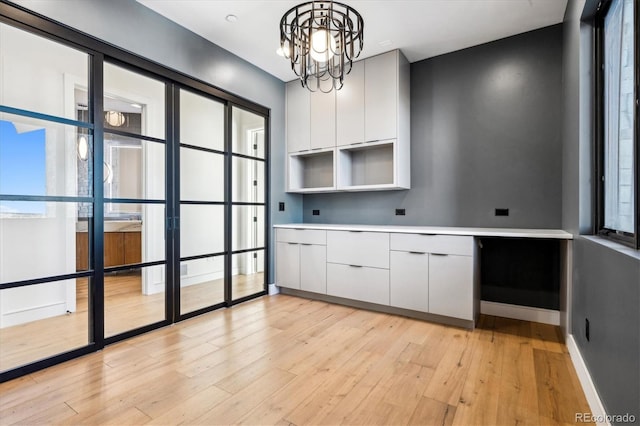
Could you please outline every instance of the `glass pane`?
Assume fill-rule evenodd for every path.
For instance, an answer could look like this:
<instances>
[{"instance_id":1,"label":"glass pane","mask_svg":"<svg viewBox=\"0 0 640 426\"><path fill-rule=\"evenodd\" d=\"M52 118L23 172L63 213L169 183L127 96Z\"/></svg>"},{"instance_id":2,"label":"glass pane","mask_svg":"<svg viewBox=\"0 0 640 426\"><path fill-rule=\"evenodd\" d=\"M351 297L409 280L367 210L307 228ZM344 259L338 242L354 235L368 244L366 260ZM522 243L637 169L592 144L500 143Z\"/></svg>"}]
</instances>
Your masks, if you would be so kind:
<instances>
[{"instance_id":1,"label":"glass pane","mask_svg":"<svg viewBox=\"0 0 640 426\"><path fill-rule=\"evenodd\" d=\"M79 278L8 289L0 290L0 371L5 371L84 346L89 343L88 314L89 278Z\"/></svg>"},{"instance_id":2,"label":"glass pane","mask_svg":"<svg viewBox=\"0 0 640 426\"><path fill-rule=\"evenodd\" d=\"M217 253L224 252L224 207L220 205L198 205L182 204L180 207L180 256L185 257Z\"/></svg>"},{"instance_id":3,"label":"glass pane","mask_svg":"<svg viewBox=\"0 0 640 426\"><path fill-rule=\"evenodd\" d=\"M233 300L261 292L265 289L264 264L264 250L258 251L232 255L232 296Z\"/></svg>"},{"instance_id":4,"label":"glass pane","mask_svg":"<svg viewBox=\"0 0 640 426\"><path fill-rule=\"evenodd\" d=\"M108 204L105 207L104 238L104 257L105 267L113 267L122 265L165 260L165 206L161 204Z\"/></svg>"},{"instance_id":5,"label":"glass pane","mask_svg":"<svg viewBox=\"0 0 640 426\"><path fill-rule=\"evenodd\" d=\"M232 181L233 191L233 196L232 200L235 202L251 202L264 203L265 199L265 164L263 161L251 160L239 157L233 157L233 177Z\"/></svg>"},{"instance_id":6,"label":"glass pane","mask_svg":"<svg viewBox=\"0 0 640 426\"><path fill-rule=\"evenodd\" d=\"M180 313L183 314L216 304L224 302L224 256L212 257L181 262L180 267L180 284L181 288L180 305Z\"/></svg>"},{"instance_id":7,"label":"glass pane","mask_svg":"<svg viewBox=\"0 0 640 426\"><path fill-rule=\"evenodd\" d=\"M90 209L75 203L28 201L8 201L0 200L0 282L4 283L75 273L79 253L76 247L77 232L82 226L78 218L79 210L83 209L90 215Z\"/></svg>"},{"instance_id":8,"label":"glass pane","mask_svg":"<svg viewBox=\"0 0 640 426\"><path fill-rule=\"evenodd\" d=\"M265 231L264 224L264 218L265 210L263 206L232 206L233 222L233 227L232 234L234 251L247 249L260 248L264 247L264 235Z\"/></svg>"},{"instance_id":9,"label":"glass pane","mask_svg":"<svg viewBox=\"0 0 640 426\"><path fill-rule=\"evenodd\" d=\"M265 158L265 139L264 134L265 122L265 118L259 115L234 107L232 107L232 150L235 153L261 158Z\"/></svg>"},{"instance_id":10,"label":"glass pane","mask_svg":"<svg viewBox=\"0 0 640 426\"><path fill-rule=\"evenodd\" d=\"M111 336L157 322L165 319L165 265L159 265L122 272L107 273L104 278L105 294L105 337Z\"/></svg>"},{"instance_id":11,"label":"glass pane","mask_svg":"<svg viewBox=\"0 0 640 426\"><path fill-rule=\"evenodd\" d=\"M180 194L181 200L198 201L215 201L219 202L224 201L224 155L187 148L182 147L180 150Z\"/></svg>"},{"instance_id":12,"label":"glass pane","mask_svg":"<svg viewBox=\"0 0 640 426\"><path fill-rule=\"evenodd\" d=\"M634 212L634 105L635 94L634 83L634 0L614 0L605 19L604 77L605 83L604 91L605 107L605 156L604 160L605 186L604 190L605 206L605 228L632 233L635 227Z\"/></svg>"},{"instance_id":13,"label":"glass pane","mask_svg":"<svg viewBox=\"0 0 640 426\"><path fill-rule=\"evenodd\" d=\"M224 104L192 93L184 90L180 90L180 143L187 144L220 151L224 151Z\"/></svg>"},{"instance_id":14,"label":"glass pane","mask_svg":"<svg viewBox=\"0 0 640 426\"><path fill-rule=\"evenodd\" d=\"M104 69L104 108L105 112L104 123L105 129L111 128L161 139L165 139L165 83L105 62Z\"/></svg>"},{"instance_id":15,"label":"glass pane","mask_svg":"<svg viewBox=\"0 0 640 426\"><path fill-rule=\"evenodd\" d=\"M160 200L165 199L165 144L131 138L105 133L104 150L104 164L103 177L105 198L155 199Z\"/></svg>"},{"instance_id":16,"label":"glass pane","mask_svg":"<svg viewBox=\"0 0 640 426\"><path fill-rule=\"evenodd\" d=\"M78 109L87 109L88 67L88 55L82 52L4 24L0 24L0 62L3 66L0 70L0 104L17 108L75 120L79 119L77 115ZM86 121L86 117L80 118Z\"/></svg>"},{"instance_id":17,"label":"glass pane","mask_svg":"<svg viewBox=\"0 0 640 426\"><path fill-rule=\"evenodd\" d=\"M0 193L13 195L66 196L90 196L92 192L91 166L92 150L92 139L85 129L8 114L0 114Z\"/></svg>"}]
</instances>

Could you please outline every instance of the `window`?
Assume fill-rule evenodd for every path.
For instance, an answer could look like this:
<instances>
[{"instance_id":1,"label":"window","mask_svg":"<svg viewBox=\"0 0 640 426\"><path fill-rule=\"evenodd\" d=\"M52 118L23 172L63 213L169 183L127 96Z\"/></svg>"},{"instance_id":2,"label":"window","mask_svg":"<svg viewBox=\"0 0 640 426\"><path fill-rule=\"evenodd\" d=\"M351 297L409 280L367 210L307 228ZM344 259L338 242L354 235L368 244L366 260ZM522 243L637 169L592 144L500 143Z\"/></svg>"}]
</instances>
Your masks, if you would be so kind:
<instances>
[{"instance_id":1,"label":"window","mask_svg":"<svg viewBox=\"0 0 640 426\"><path fill-rule=\"evenodd\" d=\"M598 16L598 58L600 75L598 79L599 107L599 129L597 167L598 189L597 193L598 207L597 224L599 233L638 248L638 143L636 89L638 78L637 32L635 23L636 13L634 0L610 0L604 4Z\"/></svg>"}]
</instances>

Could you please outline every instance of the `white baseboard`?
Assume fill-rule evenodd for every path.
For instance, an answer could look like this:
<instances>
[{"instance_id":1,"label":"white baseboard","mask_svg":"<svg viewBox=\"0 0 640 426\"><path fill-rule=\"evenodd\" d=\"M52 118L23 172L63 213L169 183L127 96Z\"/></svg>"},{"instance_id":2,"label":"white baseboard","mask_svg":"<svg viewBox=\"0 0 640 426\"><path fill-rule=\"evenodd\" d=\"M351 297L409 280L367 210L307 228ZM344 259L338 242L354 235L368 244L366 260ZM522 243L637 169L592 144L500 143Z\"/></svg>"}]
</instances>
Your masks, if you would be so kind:
<instances>
[{"instance_id":1,"label":"white baseboard","mask_svg":"<svg viewBox=\"0 0 640 426\"><path fill-rule=\"evenodd\" d=\"M592 419L597 420L597 424L601 426L611 426L610 422L608 421L604 407L601 401L578 347L572 335L569 335L566 340L566 344L572 361L591 411Z\"/></svg>"},{"instance_id":2,"label":"white baseboard","mask_svg":"<svg viewBox=\"0 0 640 426\"><path fill-rule=\"evenodd\" d=\"M560 312L555 310L500 303L488 301L481 301L481 305L480 310L482 314L490 315L522 320L554 325L560 326Z\"/></svg>"},{"instance_id":3,"label":"white baseboard","mask_svg":"<svg viewBox=\"0 0 640 426\"><path fill-rule=\"evenodd\" d=\"M268 294L271 295L279 294L279 289L275 283L273 283L268 285Z\"/></svg>"}]
</instances>

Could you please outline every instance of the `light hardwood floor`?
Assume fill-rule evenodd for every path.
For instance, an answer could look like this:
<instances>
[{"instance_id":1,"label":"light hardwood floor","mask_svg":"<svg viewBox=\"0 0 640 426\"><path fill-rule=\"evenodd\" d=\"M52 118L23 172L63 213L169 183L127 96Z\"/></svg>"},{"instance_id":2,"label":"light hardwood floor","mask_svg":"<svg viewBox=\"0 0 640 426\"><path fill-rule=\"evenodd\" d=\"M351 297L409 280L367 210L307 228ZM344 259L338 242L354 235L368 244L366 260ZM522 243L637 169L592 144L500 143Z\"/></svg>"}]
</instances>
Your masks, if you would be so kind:
<instances>
[{"instance_id":1,"label":"light hardwood floor","mask_svg":"<svg viewBox=\"0 0 640 426\"><path fill-rule=\"evenodd\" d=\"M0 371L5 371L13 368L87 345L89 340L88 297L88 278L76 279L76 312L0 329ZM130 272L105 275L105 336L111 336L163 320L165 315L165 294L142 295L141 277L140 273ZM187 313L202 308L220 303L224 300L223 279L187 286L181 288L181 313ZM260 292L264 289L264 274L260 273L234 276L232 282L232 291L235 299Z\"/></svg>"},{"instance_id":2,"label":"light hardwood floor","mask_svg":"<svg viewBox=\"0 0 640 426\"><path fill-rule=\"evenodd\" d=\"M511 425L518 424L573 424L577 413L590 411L557 327L528 322L483 316L476 331L471 331L283 295L263 297L231 308L216 311L108 347L101 351L0 385L0 424L250 424L254 425L357 424Z\"/></svg>"}]
</instances>

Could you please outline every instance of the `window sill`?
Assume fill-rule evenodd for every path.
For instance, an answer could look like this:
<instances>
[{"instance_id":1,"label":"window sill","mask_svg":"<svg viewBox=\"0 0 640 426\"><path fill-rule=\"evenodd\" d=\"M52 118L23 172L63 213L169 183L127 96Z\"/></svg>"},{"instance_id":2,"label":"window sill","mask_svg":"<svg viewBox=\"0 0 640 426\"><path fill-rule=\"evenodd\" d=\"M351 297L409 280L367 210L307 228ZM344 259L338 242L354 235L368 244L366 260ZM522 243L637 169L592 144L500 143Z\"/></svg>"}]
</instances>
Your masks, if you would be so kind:
<instances>
[{"instance_id":1,"label":"window sill","mask_svg":"<svg viewBox=\"0 0 640 426\"><path fill-rule=\"evenodd\" d=\"M637 260L640 260L640 250L636 250L632 248L606 238L600 236L588 235L582 235L581 237L585 239L619 252L619 253L627 255Z\"/></svg>"}]
</instances>

